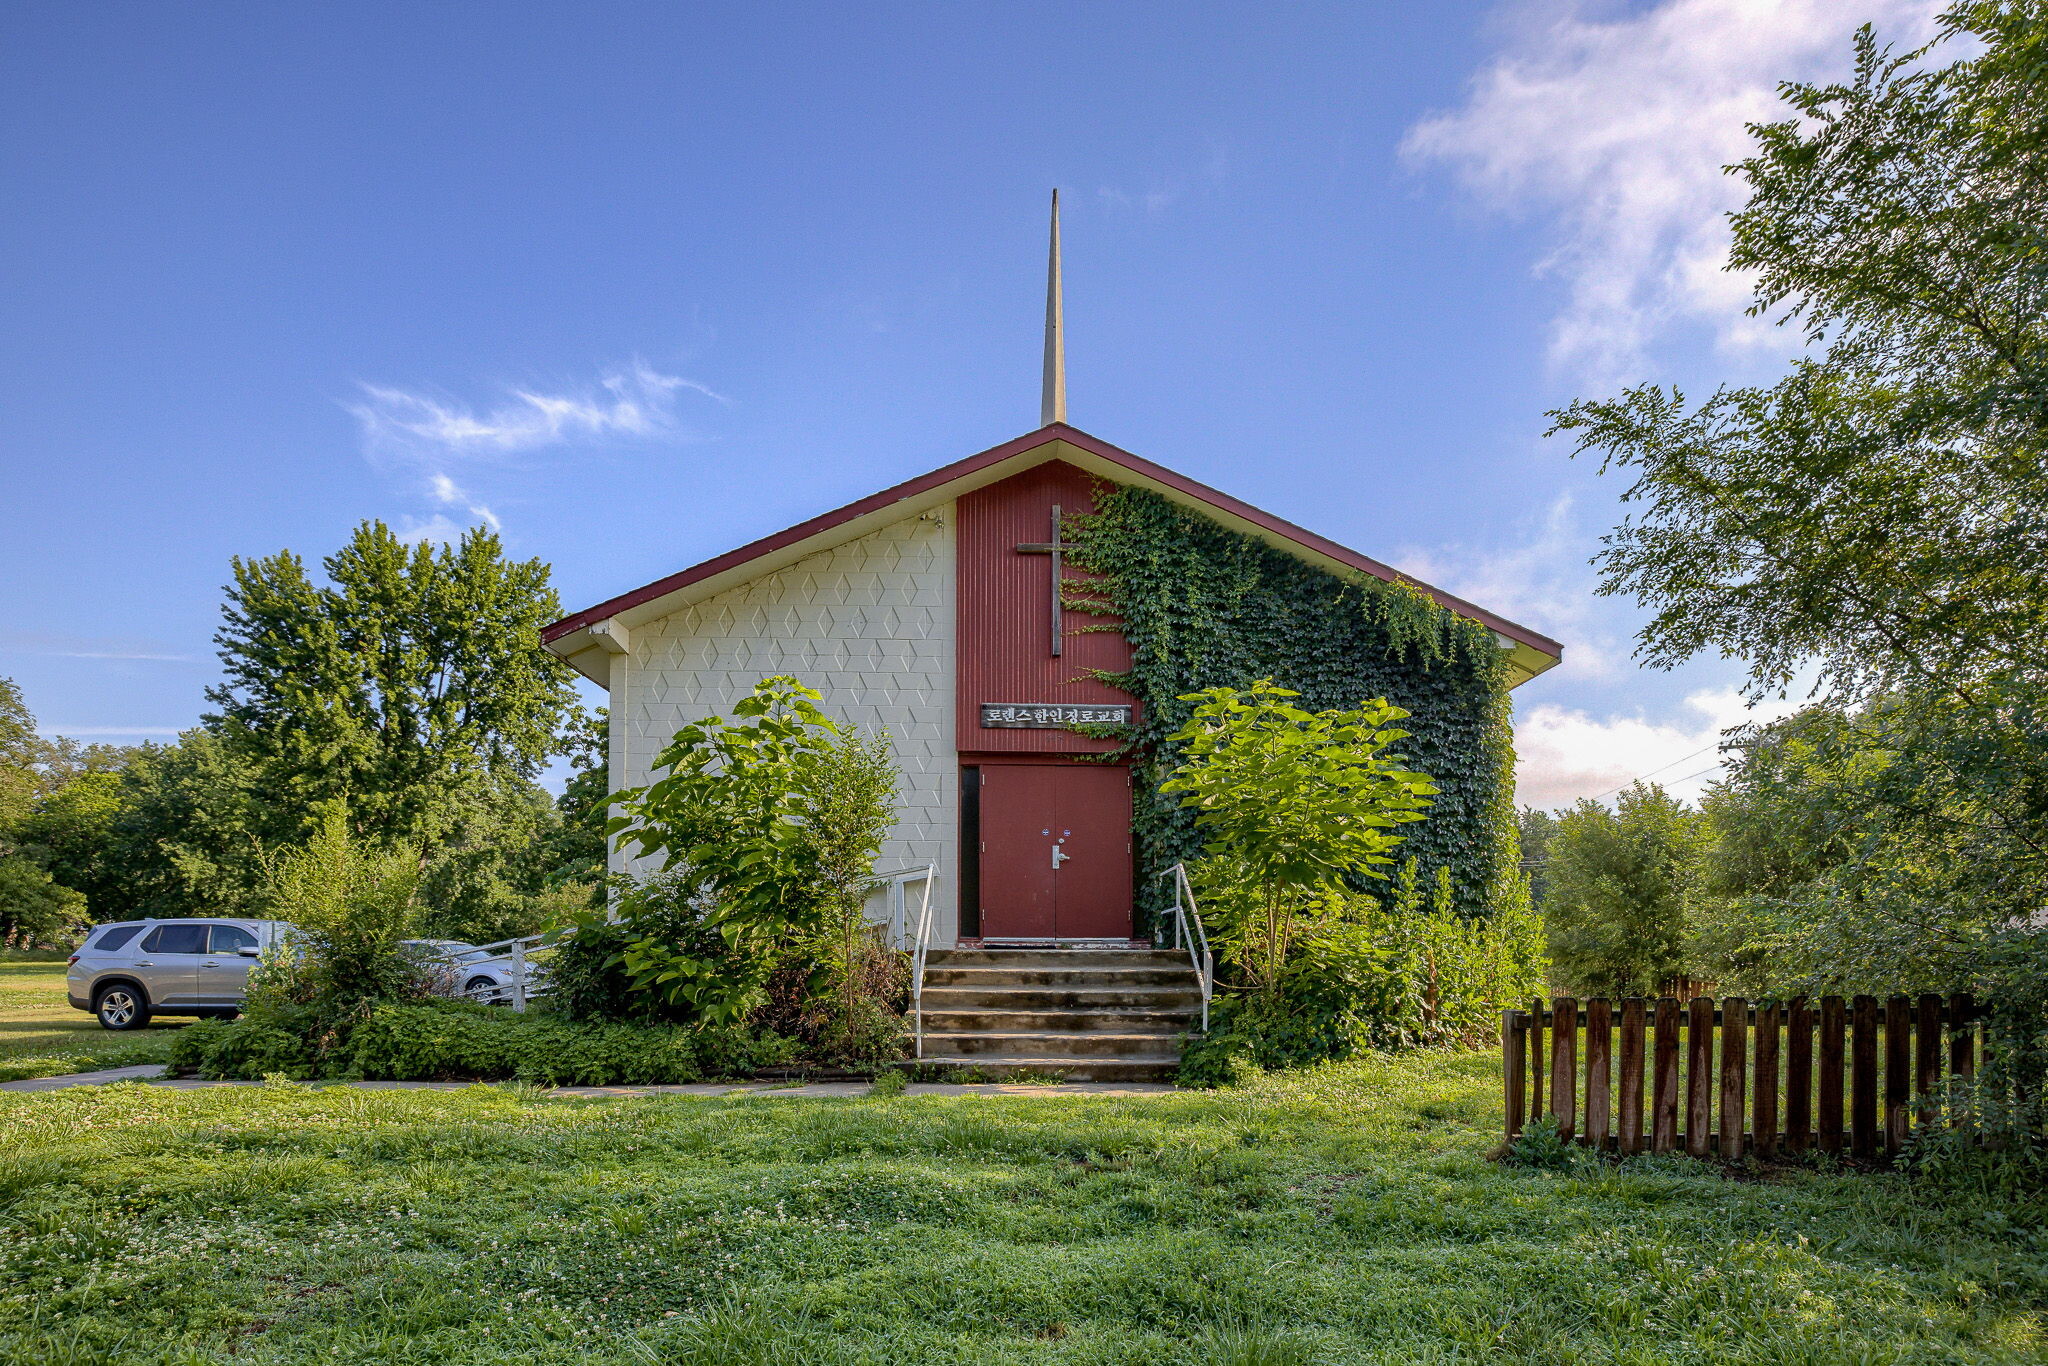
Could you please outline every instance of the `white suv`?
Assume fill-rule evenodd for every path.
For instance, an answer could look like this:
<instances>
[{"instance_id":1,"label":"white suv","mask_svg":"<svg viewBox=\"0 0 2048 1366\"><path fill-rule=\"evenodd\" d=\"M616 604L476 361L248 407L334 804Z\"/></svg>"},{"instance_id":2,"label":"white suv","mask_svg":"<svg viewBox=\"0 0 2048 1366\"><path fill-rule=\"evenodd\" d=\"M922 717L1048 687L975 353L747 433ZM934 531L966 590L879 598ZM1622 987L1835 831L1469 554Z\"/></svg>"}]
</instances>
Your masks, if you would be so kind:
<instances>
[{"instance_id":1,"label":"white suv","mask_svg":"<svg viewBox=\"0 0 2048 1366\"><path fill-rule=\"evenodd\" d=\"M265 947L292 927L283 921L230 919L167 919L115 923L96 927L69 961L67 992L71 1006L94 1013L106 1029L140 1029L155 1015L233 1016L242 1005L249 969Z\"/></svg>"}]
</instances>

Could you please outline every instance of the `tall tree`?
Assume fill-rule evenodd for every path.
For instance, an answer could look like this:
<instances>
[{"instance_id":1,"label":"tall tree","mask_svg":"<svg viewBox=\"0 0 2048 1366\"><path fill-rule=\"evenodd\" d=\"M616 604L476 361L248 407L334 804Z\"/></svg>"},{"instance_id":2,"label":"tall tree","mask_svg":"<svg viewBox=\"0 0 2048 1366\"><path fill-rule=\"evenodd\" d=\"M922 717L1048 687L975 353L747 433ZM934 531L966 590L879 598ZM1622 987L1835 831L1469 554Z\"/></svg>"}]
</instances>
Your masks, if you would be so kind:
<instances>
[{"instance_id":1,"label":"tall tree","mask_svg":"<svg viewBox=\"0 0 2048 1366\"><path fill-rule=\"evenodd\" d=\"M405 542L378 521L359 525L349 545L323 561L328 583L317 585L295 553L235 562L218 642L226 679L207 693L219 712L211 718L235 750L255 760L272 795L312 824L314 811L345 804L359 830L379 840L431 840L442 795L476 776L531 778L556 747L555 730L574 700L567 667L541 648L538 629L560 613L545 563L507 560L494 533L472 528L454 547Z\"/></svg>"},{"instance_id":2,"label":"tall tree","mask_svg":"<svg viewBox=\"0 0 2048 1366\"><path fill-rule=\"evenodd\" d=\"M1882 994L1917 984L1901 978L1908 972L1931 984L1952 976L1959 946L1953 932L1968 921L1953 915L1937 896L1874 908L1871 894L1879 889L1895 894L1935 864L1914 852L1925 843L1901 830L1901 816L1882 795L1902 757L1877 743L1892 701L1883 699L1857 715L1818 705L1767 726L1749 728L1730 745L1731 765L1700 801L1707 842L1688 958L1698 970L1739 994L1762 996L1813 988Z\"/></svg>"},{"instance_id":3,"label":"tall tree","mask_svg":"<svg viewBox=\"0 0 2048 1366\"><path fill-rule=\"evenodd\" d=\"M1584 799L1557 819L1548 846L1547 867L1550 883L1545 912L1554 975L1574 990L1597 995L1624 996L1652 994L1662 980L1685 969L1684 952L1696 899L1700 869L1701 835L1697 815L1652 783L1638 782L1620 794L1613 809Z\"/></svg>"},{"instance_id":4,"label":"tall tree","mask_svg":"<svg viewBox=\"0 0 2048 1366\"><path fill-rule=\"evenodd\" d=\"M556 803L561 820L544 838L539 857L549 884L590 883L593 897L601 902L608 862L606 828L611 791L609 773L609 719L607 710L599 707L594 714L576 717L564 739L564 752L573 771Z\"/></svg>"},{"instance_id":5,"label":"tall tree","mask_svg":"<svg viewBox=\"0 0 2048 1366\"><path fill-rule=\"evenodd\" d=\"M41 751L33 717L18 687L11 678L0 677L0 853L7 849L12 833L31 808L36 790L34 767Z\"/></svg>"},{"instance_id":6,"label":"tall tree","mask_svg":"<svg viewBox=\"0 0 2048 1366\"><path fill-rule=\"evenodd\" d=\"M85 899L75 890L50 877L48 851L39 846L38 816L51 788L51 760L79 754L75 743L65 750L42 739L19 688L10 678L0 678L0 945L55 944L65 941L86 919Z\"/></svg>"},{"instance_id":7,"label":"tall tree","mask_svg":"<svg viewBox=\"0 0 2048 1366\"><path fill-rule=\"evenodd\" d=\"M110 823L106 863L120 874L94 912L101 920L125 915L262 915L265 852L296 838L300 820L266 791L257 765L211 730L201 726L183 733L175 744L142 746L122 773L121 807Z\"/></svg>"},{"instance_id":8,"label":"tall tree","mask_svg":"<svg viewBox=\"0 0 2048 1366\"><path fill-rule=\"evenodd\" d=\"M1753 314L1779 316L1819 348L1774 386L1723 388L1695 407L1675 391L1644 385L1612 400L1579 402L1555 415L1558 427L1636 478L1626 497L1640 509L1608 539L1603 592L1633 594L1658 612L1641 637L1646 659L1666 668L1706 649L1727 649L1748 661L1758 689L1782 687L1810 660L1845 697L1921 685L1969 700L1977 680L2014 673L2039 679L2039 642L2048 630L2048 210L2048 83L2041 70L2048 20L2040 5L1960 4L1942 19L1945 40L1982 40L1983 52L1931 67L1944 48L1895 56L1860 31L1851 84L1785 87L1795 118L1753 127L1758 153L1733 169L1750 185L1749 204L1735 216L1730 267L1758 272Z\"/></svg>"},{"instance_id":9,"label":"tall tree","mask_svg":"<svg viewBox=\"0 0 2048 1366\"><path fill-rule=\"evenodd\" d=\"M1753 127L1757 152L1735 168L1750 196L1735 218L1731 267L1756 272L1755 312L1796 328L1809 349L1775 385L1722 388L1700 404L1655 385L1562 409L1555 423L1611 468L1629 471L1631 515L1606 541L1603 592L1633 595L1656 613L1641 635L1641 656L1665 668L1708 650L1746 659L1753 693L1775 693L1813 666L1838 723L1809 730L1820 770L1847 781L1864 814L1848 862L1811 889L1814 904L1854 900L1858 912L1830 923L1904 926L1936 912L2014 964L2007 942L2048 900L2048 506L2048 6L1971 0L1950 8L1931 47L1902 55L1878 46L1867 27L1854 39L1854 76L1844 84L1785 86L1790 118ZM1965 955L1944 960L1957 975L1892 984L1940 989L1972 985Z\"/></svg>"},{"instance_id":10,"label":"tall tree","mask_svg":"<svg viewBox=\"0 0 2048 1366\"><path fill-rule=\"evenodd\" d=\"M109 910L127 904L128 871L111 859L111 830L123 807L123 775L115 770L87 770L38 800L32 812L18 824L16 836L21 853L38 863L58 883L83 895L93 915L107 919Z\"/></svg>"},{"instance_id":11,"label":"tall tree","mask_svg":"<svg viewBox=\"0 0 2048 1366\"><path fill-rule=\"evenodd\" d=\"M1548 895L1549 877L1547 870L1550 843L1557 830L1557 817L1551 811L1525 806L1518 813L1517 827L1522 869L1528 878L1532 905L1540 917Z\"/></svg>"}]
</instances>

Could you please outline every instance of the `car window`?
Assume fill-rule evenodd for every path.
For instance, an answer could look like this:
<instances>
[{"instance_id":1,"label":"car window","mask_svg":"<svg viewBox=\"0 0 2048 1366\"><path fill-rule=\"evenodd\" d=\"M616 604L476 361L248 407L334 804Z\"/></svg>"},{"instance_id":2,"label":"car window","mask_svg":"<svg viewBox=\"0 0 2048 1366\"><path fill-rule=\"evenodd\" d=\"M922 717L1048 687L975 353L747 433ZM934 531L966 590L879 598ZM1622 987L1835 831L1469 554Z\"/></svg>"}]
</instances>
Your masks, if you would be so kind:
<instances>
[{"instance_id":1,"label":"car window","mask_svg":"<svg viewBox=\"0 0 2048 1366\"><path fill-rule=\"evenodd\" d=\"M143 952L161 954L202 954L206 952L207 925L199 924L166 924L158 927L150 933L141 946Z\"/></svg>"},{"instance_id":2,"label":"car window","mask_svg":"<svg viewBox=\"0 0 2048 1366\"><path fill-rule=\"evenodd\" d=\"M257 947L256 937L246 929L225 925L212 925L211 930L211 952L217 954L231 954L243 949Z\"/></svg>"},{"instance_id":3,"label":"car window","mask_svg":"<svg viewBox=\"0 0 2048 1366\"><path fill-rule=\"evenodd\" d=\"M112 952L124 946L146 927L138 925L114 926L102 932L89 946L91 952Z\"/></svg>"}]
</instances>

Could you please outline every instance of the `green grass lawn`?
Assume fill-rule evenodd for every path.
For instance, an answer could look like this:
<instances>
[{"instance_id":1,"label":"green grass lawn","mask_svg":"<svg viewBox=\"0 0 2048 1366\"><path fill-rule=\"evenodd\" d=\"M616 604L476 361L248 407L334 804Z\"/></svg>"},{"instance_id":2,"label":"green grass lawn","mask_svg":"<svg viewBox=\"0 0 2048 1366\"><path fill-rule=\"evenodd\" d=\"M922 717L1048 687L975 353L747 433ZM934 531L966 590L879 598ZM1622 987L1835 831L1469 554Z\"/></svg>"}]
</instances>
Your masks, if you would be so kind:
<instances>
[{"instance_id":1,"label":"green grass lawn","mask_svg":"<svg viewBox=\"0 0 2048 1366\"><path fill-rule=\"evenodd\" d=\"M410 1093L276 1085L177 1092L131 1085L0 1096L0 1360L51 1366L163 1362L1169 1363L1446 1362L2040 1362L2048 1351L2048 1206L2001 1204L1887 1175L1730 1178L1678 1158L1560 1173L1501 1168L1485 1159L1498 1125L1497 1060L1484 1054L1366 1060L1224 1093L1121 1098L900 1096L888 1099L553 1099L509 1088Z\"/></svg>"},{"instance_id":2,"label":"green grass lawn","mask_svg":"<svg viewBox=\"0 0 2048 1366\"><path fill-rule=\"evenodd\" d=\"M60 955L40 955L33 959L8 954L0 957L0 1082L99 1068L165 1061L170 1035L188 1021L182 1018L155 1023L141 1031L117 1033L103 1029L92 1015L68 1005L64 979L67 966Z\"/></svg>"}]
</instances>

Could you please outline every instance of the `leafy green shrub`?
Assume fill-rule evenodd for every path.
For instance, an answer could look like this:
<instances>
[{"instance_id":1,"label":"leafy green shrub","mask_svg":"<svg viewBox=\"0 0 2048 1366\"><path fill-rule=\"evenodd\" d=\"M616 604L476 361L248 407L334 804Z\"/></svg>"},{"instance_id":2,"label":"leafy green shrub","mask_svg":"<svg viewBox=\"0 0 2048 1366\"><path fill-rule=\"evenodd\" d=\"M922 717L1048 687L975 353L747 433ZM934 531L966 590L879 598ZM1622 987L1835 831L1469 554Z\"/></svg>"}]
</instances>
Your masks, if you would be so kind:
<instances>
[{"instance_id":1,"label":"leafy green shrub","mask_svg":"<svg viewBox=\"0 0 2048 1366\"><path fill-rule=\"evenodd\" d=\"M806 758L800 773L803 836L812 851L822 924L817 939L805 954L824 965L823 983L831 999L818 1040L826 1057L855 1062L900 1057L901 1009L907 989L907 960L888 946L879 928L868 919L867 906L875 887L873 871L885 839L896 822L897 774L888 737L851 732L834 735Z\"/></svg>"},{"instance_id":2,"label":"leafy green shrub","mask_svg":"<svg viewBox=\"0 0 2048 1366\"><path fill-rule=\"evenodd\" d=\"M1556 1117L1547 1113L1528 1122L1521 1133L1508 1146L1505 1160L1514 1165L1550 1170L1564 1170L1575 1164L1578 1150L1562 1134Z\"/></svg>"},{"instance_id":3,"label":"leafy green shrub","mask_svg":"<svg viewBox=\"0 0 2048 1366\"><path fill-rule=\"evenodd\" d=\"M300 1036L284 1028L248 1020L236 1021L202 1020L178 1032L171 1045L169 1063L175 1070L192 1071L208 1079L238 1078L251 1079L277 1074L301 1080L313 1076L312 1058Z\"/></svg>"},{"instance_id":4,"label":"leafy green shrub","mask_svg":"<svg viewBox=\"0 0 2048 1366\"><path fill-rule=\"evenodd\" d=\"M1283 1069L1415 1046L1480 1045L1496 1038L1500 1010L1543 989L1542 931L1520 882L1490 918L1467 918L1458 912L1447 869L1426 883L1410 858L1385 902L1356 892L1330 897L1306 921L1286 964L1267 990L1224 994L1212 1006L1210 1035L1191 1043L1183 1055L1182 1086L1234 1085L1260 1069Z\"/></svg>"},{"instance_id":5,"label":"leafy green shrub","mask_svg":"<svg viewBox=\"0 0 2048 1366\"><path fill-rule=\"evenodd\" d=\"M1212 1014L1212 1030L1207 1036L1192 1035L1185 1045L1175 1083L1183 1088L1208 1089L1245 1086L1255 1081L1265 1072L1255 1059L1257 1045L1247 1031L1229 1029L1227 1016L1234 1001L1217 1002Z\"/></svg>"},{"instance_id":6,"label":"leafy green shrub","mask_svg":"<svg viewBox=\"0 0 2048 1366\"><path fill-rule=\"evenodd\" d=\"M774 1031L735 1026L699 1025L690 1032L702 1072L708 1077L743 1077L768 1067L782 1066L797 1061L802 1054L795 1041Z\"/></svg>"},{"instance_id":7,"label":"leafy green shrub","mask_svg":"<svg viewBox=\"0 0 2048 1366\"><path fill-rule=\"evenodd\" d=\"M167 1062L174 1071L196 1071L219 1043L220 1034L231 1027L227 1021L201 1019L176 1032L171 1039Z\"/></svg>"},{"instance_id":8,"label":"leafy green shrub","mask_svg":"<svg viewBox=\"0 0 2048 1366\"><path fill-rule=\"evenodd\" d=\"M1995 1054L1973 1082L1951 1081L1944 1097L1945 1123L1916 1126L1899 1158L1899 1166L1926 1184L1950 1191L1966 1191L1985 1201L2016 1200L2048 1188L2048 1102L2023 1088L2012 1088Z\"/></svg>"},{"instance_id":9,"label":"leafy green shrub","mask_svg":"<svg viewBox=\"0 0 2048 1366\"><path fill-rule=\"evenodd\" d=\"M789 1059L786 1041L736 1030L577 1023L543 1015L517 1013L459 1002L378 1006L352 1033L346 1060L349 1073L368 1078L396 1080L513 1080L556 1085L649 1085L693 1082L707 1077L740 1076Z\"/></svg>"},{"instance_id":10,"label":"leafy green shrub","mask_svg":"<svg viewBox=\"0 0 2048 1366\"><path fill-rule=\"evenodd\" d=\"M623 1025L578 1025L481 1007L399 1006L377 1007L352 1033L346 1058L348 1072L370 1078L396 1080L511 1079L543 1083L602 1085L630 1081L650 1084L699 1081L696 1051L685 1033L673 1030L645 1030Z\"/></svg>"},{"instance_id":11,"label":"leafy green shrub","mask_svg":"<svg viewBox=\"0 0 2048 1366\"><path fill-rule=\"evenodd\" d=\"M305 957L289 982L300 1001L336 1018L347 1014L361 1003L420 996L427 989L423 972L397 948L411 931L416 911L414 896L418 881L418 856L401 851L379 849L352 837L345 812L331 808L306 844L282 851L272 862L267 880L271 914L296 926Z\"/></svg>"},{"instance_id":12,"label":"leafy green shrub","mask_svg":"<svg viewBox=\"0 0 2048 1366\"><path fill-rule=\"evenodd\" d=\"M1421 822L1438 789L1388 748L1409 735L1391 725L1409 714L1381 699L1353 709L1309 712L1290 703L1297 693L1264 679L1244 691L1218 686L1179 699L1196 704L1187 724L1169 737L1187 756L1159 791L1179 795L1205 837L1204 856L1188 869L1232 999L1212 1014L1212 1029L1236 1039L1199 1046L1185 1073L1192 1084L1216 1084L1249 1065L1289 1067L1404 1046L1477 1040L1502 1004L1540 985L1542 958L1523 883L1466 900L1491 907L1489 917L1462 917L1450 870L1439 866L1427 895L1414 858L1408 859L1385 904L1362 889L1387 879L1401 827Z\"/></svg>"},{"instance_id":13,"label":"leafy green shrub","mask_svg":"<svg viewBox=\"0 0 2048 1366\"><path fill-rule=\"evenodd\" d=\"M538 1009L576 1021L650 1023L672 1019L661 996L637 989L623 962L626 947L641 935L658 932L651 917L631 927L610 919L602 908L584 908L568 917L568 931L557 941L548 965L548 991L537 999Z\"/></svg>"},{"instance_id":14,"label":"leafy green shrub","mask_svg":"<svg viewBox=\"0 0 2048 1366\"><path fill-rule=\"evenodd\" d=\"M1337 912L1353 878L1383 879L1401 838L1392 828L1420 821L1437 790L1426 775L1408 770L1388 748L1410 734L1392 726L1409 713L1379 698L1353 709L1310 712L1290 704L1300 694L1264 678L1243 691L1219 685L1179 699L1197 703L1185 727L1166 738L1186 756L1159 792L1178 795L1204 836L1203 857L1189 867L1215 947L1250 991L1277 991L1295 953Z\"/></svg>"},{"instance_id":15,"label":"leafy green shrub","mask_svg":"<svg viewBox=\"0 0 2048 1366\"><path fill-rule=\"evenodd\" d=\"M785 959L764 983L765 1001L750 1017L750 1023L796 1039L808 1060L856 1069L897 1062L905 1056L904 1010L909 1000L910 956L885 945L880 926L866 926L852 949L821 962L809 945L798 948ZM843 950L847 941L835 939L836 944Z\"/></svg>"},{"instance_id":16,"label":"leafy green shrub","mask_svg":"<svg viewBox=\"0 0 2048 1366\"><path fill-rule=\"evenodd\" d=\"M342 1044L318 1059L294 1031L246 1018L235 1022L201 1021L180 1032L171 1046L171 1065L211 1078L258 1079L279 1073L298 1080L321 1074L383 1080L513 1080L545 1085L655 1085L744 1076L794 1060L792 1041L770 1033L731 1028L574 1023L555 1016L521 1013L459 1001L391 1003L371 1007Z\"/></svg>"},{"instance_id":17,"label":"leafy green shrub","mask_svg":"<svg viewBox=\"0 0 2048 1366\"><path fill-rule=\"evenodd\" d=\"M680 729L656 762L668 774L649 786L614 794L620 815L608 827L620 843L665 860L659 874L615 881L610 909L571 916L573 929L551 967L553 1009L571 1019L736 1025L745 1023L795 1037L811 1061L861 1066L899 1059L907 975L904 955L888 947L866 917L875 860L894 821L897 778L887 738L843 729L816 705L821 695L788 676L762 679L728 719L716 715Z\"/></svg>"},{"instance_id":18,"label":"leafy green shrub","mask_svg":"<svg viewBox=\"0 0 2048 1366\"><path fill-rule=\"evenodd\" d=\"M791 676L765 678L733 707L734 720L715 715L679 729L655 762L667 774L647 787L615 793L617 815L607 829L623 846L666 860L663 875L622 892L613 907L617 918L637 932L625 946L622 963L632 982L693 1022L737 1023L765 1003L767 979L794 953L841 970L819 985L851 994L864 973L851 955L864 950L862 908L872 884L871 865L894 821L895 776L886 740L848 732L815 705L821 696Z\"/></svg>"},{"instance_id":19,"label":"leafy green shrub","mask_svg":"<svg viewBox=\"0 0 2048 1366\"><path fill-rule=\"evenodd\" d=\"M1515 876L1491 898L1491 913L1475 917L1461 914L1448 867L1439 866L1431 880L1422 878L1415 858L1403 865L1389 900L1366 911L1376 942L1393 951L1403 973L1413 982L1413 1020L1404 1024L1402 1043L1480 1047L1497 1042L1501 1011L1544 991L1548 967L1544 923L1533 907L1527 877Z\"/></svg>"}]
</instances>

